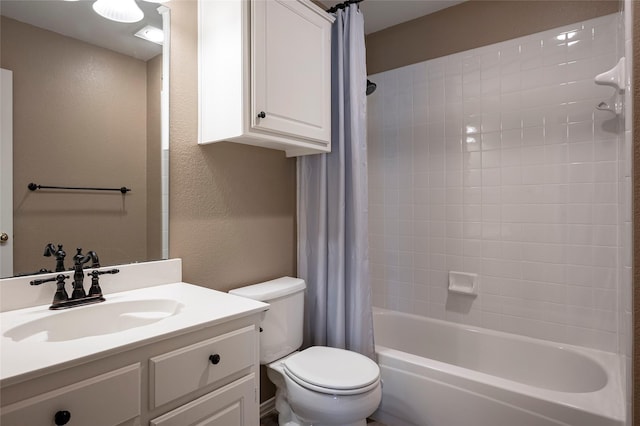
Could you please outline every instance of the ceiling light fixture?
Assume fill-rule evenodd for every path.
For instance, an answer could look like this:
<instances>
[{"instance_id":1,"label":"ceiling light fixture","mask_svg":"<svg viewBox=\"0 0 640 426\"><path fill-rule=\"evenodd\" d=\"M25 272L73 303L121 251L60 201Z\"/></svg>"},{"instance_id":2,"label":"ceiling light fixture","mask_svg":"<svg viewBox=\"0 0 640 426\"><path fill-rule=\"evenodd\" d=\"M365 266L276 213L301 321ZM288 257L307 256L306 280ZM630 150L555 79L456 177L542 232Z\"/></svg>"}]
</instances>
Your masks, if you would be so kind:
<instances>
[{"instance_id":1,"label":"ceiling light fixture","mask_svg":"<svg viewBox=\"0 0 640 426\"><path fill-rule=\"evenodd\" d=\"M97 0L93 5L94 11L105 18L118 22L131 23L137 22L143 19L144 15L143 11L138 6L134 0Z\"/></svg>"},{"instance_id":2,"label":"ceiling light fixture","mask_svg":"<svg viewBox=\"0 0 640 426\"><path fill-rule=\"evenodd\" d=\"M164 40L164 35L163 30L160 29L147 24L146 26L137 31L134 35L145 40L158 44L162 45Z\"/></svg>"},{"instance_id":3,"label":"ceiling light fixture","mask_svg":"<svg viewBox=\"0 0 640 426\"><path fill-rule=\"evenodd\" d=\"M570 31L564 32L555 37L557 40L561 41L565 41L571 39L577 35L577 30L574 30Z\"/></svg>"}]
</instances>

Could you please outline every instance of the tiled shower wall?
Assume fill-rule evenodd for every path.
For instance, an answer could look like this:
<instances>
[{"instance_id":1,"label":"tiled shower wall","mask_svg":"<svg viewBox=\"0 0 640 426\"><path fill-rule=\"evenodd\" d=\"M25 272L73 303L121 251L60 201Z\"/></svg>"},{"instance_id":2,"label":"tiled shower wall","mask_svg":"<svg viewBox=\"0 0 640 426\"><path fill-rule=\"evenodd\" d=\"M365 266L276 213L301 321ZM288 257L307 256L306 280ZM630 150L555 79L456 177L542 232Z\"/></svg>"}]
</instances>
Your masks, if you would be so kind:
<instances>
[{"instance_id":1,"label":"tiled shower wall","mask_svg":"<svg viewBox=\"0 0 640 426\"><path fill-rule=\"evenodd\" d=\"M632 146L633 142L632 128L633 122L633 103L630 96L625 105L625 130L623 142L620 146L620 158L628 161L621 160L619 188L621 202L620 221L621 226L620 269L619 285L620 289L619 295L620 313L619 328L620 332L619 351L624 357L624 382L627 398L628 419L632 419L633 397L632 363L633 345L633 319L632 315L633 307L632 252L632 172L631 161L633 154ZM624 31L619 31L619 36L624 44L624 52L626 60L627 93L632 93L633 48L632 44L633 32L633 0L624 0Z\"/></svg>"},{"instance_id":2,"label":"tiled shower wall","mask_svg":"<svg viewBox=\"0 0 640 426\"><path fill-rule=\"evenodd\" d=\"M374 305L381 307L551 340L618 352L621 296L618 286L621 242L631 244L623 235L620 214L629 201L630 188L620 183L631 160L620 155L625 123L613 113L594 109L601 101L610 102L614 88L594 85L593 77L616 64L623 47L620 42L621 15L615 14L373 75L379 89L368 100L369 197L370 251ZM480 281L477 298L447 292L448 270L478 273Z\"/></svg>"}]
</instances>

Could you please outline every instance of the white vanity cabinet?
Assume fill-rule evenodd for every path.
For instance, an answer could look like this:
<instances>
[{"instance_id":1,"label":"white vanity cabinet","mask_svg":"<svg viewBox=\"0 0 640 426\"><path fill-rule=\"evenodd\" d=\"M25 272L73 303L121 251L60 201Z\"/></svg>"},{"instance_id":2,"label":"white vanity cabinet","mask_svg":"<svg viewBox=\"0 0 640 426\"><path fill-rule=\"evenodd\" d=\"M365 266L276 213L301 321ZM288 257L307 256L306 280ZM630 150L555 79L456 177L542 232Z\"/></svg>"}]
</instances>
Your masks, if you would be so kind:
<instances>
[{"instance_id":1,"label":"white vanity cabinet","mask_svg":"<svg viewBox=\"0 0 640 426\"><path fill-rule=\"evenodd\" d=\"M258 425L260 420L252 414L248 409L254 396L255 388L255 377L251 374L224 387L195 400L151 421L151 426L229 426Z\"/></svg>"},{"instance_id":2,"label":"white vanity cabinet","mask_svg":"<svg viewBox=\"0 0 640 426\"><path fill-rule=\"evenodd\" d=\"M0 422L3 426L22 425L78 425L109 426L118 425L140 415L140 364L136 364L83 380L27 399L2 408Z\"/></svg>"},{"instance_id":3,"label":"white vanity cabinet","mask_svg":"<svg viewBox=\"0 0 640 426\"><path fill-rule=\"evenodd\" d=\"M331 24L334 18L309 0L234 0L228 1L198 0L199 143L204 144L221 141L231 141L286 151L286 156L296 156L330 151L331 115L331 61L330 48Z\"/></svg>"},{"instance_id":4,"label":"white vanity cabinet","mask_svg":"<svg viewBox=\"0 0 640 426\"><path fill-rule=\"evenodd\" d=\"M0 398L0 425L5 426L21 426L66 424L70 426L187 426L191 425L228 426L255 426L259 424L259 336L258 332L260 313L250 315L143 345L129 350L43 374L37 374L34 378L3 386ZM64 411L68 412L68 422L64 422ZM56 416L63 420L56 423Z\"/></svg>"},{"instance_id":5,"label":"white vanity cabinet","mask_svg":"<svg viewBox=\"0 0 640 426\"><path fill-rule=\"evenodd\" d=\"M255 329L251 325L216 337L151 358L149 362L151 370L151 407L159 406L204 387L251 366L255 363Z\"/></svg>"}]
</instances>

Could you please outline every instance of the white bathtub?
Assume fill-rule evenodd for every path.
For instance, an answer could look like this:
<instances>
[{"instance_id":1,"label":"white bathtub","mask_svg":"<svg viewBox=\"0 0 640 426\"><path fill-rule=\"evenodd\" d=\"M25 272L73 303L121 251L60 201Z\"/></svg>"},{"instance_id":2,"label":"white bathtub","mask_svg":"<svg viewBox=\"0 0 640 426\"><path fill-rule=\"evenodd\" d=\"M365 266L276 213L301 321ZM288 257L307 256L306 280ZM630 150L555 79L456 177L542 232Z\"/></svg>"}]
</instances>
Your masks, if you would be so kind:
<instances>
[{"instance_id":1,"label":"white bathtub","mask_svg":"<svg viewBox=\"0 0 640 426\"><path fill-rule=\"evenodd\" d=\"M621 364L617 355L479 328L455 324L397 312L374 308L374 328L377 355L383 382L383 396L381 405L372 418L391 426L552 426L561 425L584 426L624 426L625 409L621 383Z\"/></svg>"}]
</instances>

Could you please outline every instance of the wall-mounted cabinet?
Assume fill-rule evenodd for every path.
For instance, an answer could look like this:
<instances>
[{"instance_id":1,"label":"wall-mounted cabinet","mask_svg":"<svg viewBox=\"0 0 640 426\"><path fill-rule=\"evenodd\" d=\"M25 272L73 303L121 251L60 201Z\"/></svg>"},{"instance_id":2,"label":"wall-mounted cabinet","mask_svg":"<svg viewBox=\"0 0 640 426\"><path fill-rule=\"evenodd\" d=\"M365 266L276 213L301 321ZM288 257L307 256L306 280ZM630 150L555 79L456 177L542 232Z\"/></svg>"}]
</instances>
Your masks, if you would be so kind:
<instances>
[{"instance_id":1,"label":"wall-mounted cabinet","mask_svg":"<svg viewBox=\"0 0 640 426\"><path fill-rule=\"evenodd\" d=\"M308 0L236 0L230 1L198 0L199 121L199 143L204 144L222 141L230 141L283 150L290 156L330 152L331 114L331 69L330 40L333 17Z\"/></svg>"}]
</instances>

